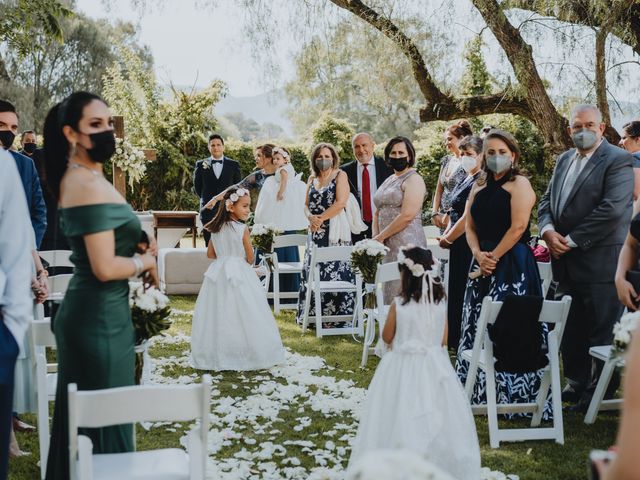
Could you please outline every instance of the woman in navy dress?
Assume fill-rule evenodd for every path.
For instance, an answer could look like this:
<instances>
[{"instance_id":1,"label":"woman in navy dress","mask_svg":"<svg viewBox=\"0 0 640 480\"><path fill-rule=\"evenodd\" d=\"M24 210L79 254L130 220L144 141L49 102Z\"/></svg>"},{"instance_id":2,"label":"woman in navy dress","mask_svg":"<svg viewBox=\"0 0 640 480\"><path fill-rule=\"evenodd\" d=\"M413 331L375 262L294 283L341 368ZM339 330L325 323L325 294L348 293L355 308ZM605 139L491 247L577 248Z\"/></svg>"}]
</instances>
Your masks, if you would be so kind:
<instances>
[{"instance_id":1,"label":"woman in navy dress","mask_svg":"<svg viewBox=\"0 0 640 480\"><path fill-rule=\"evenodd\" d=\"M319 247L325 247L337 245L351 245L350 241L343 240L336 243L330 242L330 219L337 215L344 209L350 192L346 173L339 169L339 157L334 146L327 143L320 143L314 148L311 158L312 175L309 180L309 187L307 200L308 216L310 224L303 269L302 279L299 291L297 321L301 324L304 314L304 308L307 291L307 281L309 274L311 252L314 244ZM322 293L323 316L352 315L355 307L355 295L351 293ZM323 264L320 273L320 281L345 281L354 282L355 278L348 262L329 262ZM311 297L310 316L315 316L315 300ZM343 326L348 326L348 322L343 322Z\"/></svg>"},{"instance_id":2,"label":"woman in navy dress","mask_svg":"<svg viewBox=\"0 0 640 480\"><path fill-rule=\"evenodd\" d=\"M469 247L465 233L466 218L464 214L467 201L473 186L480 173L482 158L482 138L475 136L468 136L461 140L459 147L461 154L461 166L467 173L467 177L454 188L449 198L451 208L446 212L449 219L449 223L439 243L442 248L450 249L447 298L448 338L448 346L456 351L459 343L462 318L462 312L464 297L470 266L473 256Z\"/></svg>"},{"instance_id":3,"label":"woman in navy dress","mask_svg":"<svg viewBox=\"0 0 640 480\"><path fill-rule=\"evenodd\" d=\"M508 132L493 129L485 138L483 149L485 170L472 189L466 211L466 234L468 243L474 258L471 267L472 271L479 268L481 275L468 281L465 293L461 333L456 369L462 383L466 383L468 363L460 357L463 350L472 349L483 298L488 295L497 301L502 301L508 295L542 295L540 278L535 259L527 243L530 239L529 226L531 211L536 201L536 196L527 178L521 175L518 170L519 149L515 138ZM497 403L527 403L535 401L540 385L541 371L520 374L496 372ZM484 372L478 372L472 400L474 404L486 403ZM543 419L549 417L549 401Z\"/></svg>"}]
</instances>

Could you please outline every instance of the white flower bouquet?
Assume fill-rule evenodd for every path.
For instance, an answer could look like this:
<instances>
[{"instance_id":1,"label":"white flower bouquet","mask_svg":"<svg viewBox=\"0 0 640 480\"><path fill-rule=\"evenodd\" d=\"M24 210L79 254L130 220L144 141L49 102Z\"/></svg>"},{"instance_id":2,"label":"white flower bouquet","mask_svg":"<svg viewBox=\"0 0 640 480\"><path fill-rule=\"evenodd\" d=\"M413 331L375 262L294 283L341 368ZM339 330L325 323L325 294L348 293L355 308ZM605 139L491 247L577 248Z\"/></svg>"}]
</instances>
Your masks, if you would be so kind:
<instances>
[{"instance_id":1,"label":"white flower bouquet","mask_svg":"<svg viewBox=\"0 0 640 480\"><path fill-rule=\"evenodd\" d=\"M362 277L366 284L374 284L377 268L390 248L375 240L369 239L365 239L356 243L351 254L351 262L353 269L357 271ZM375 292L367 292L365 295L365 308L375 308Z\"/></svg>"},{"instance_id":2,"label":"white flower bouquet","mask_svg":"<svg viewBox=\"0 0 640 480\"><path fill-rule=\"evenodd\" d=\"M112 159L114 165L119 167L126 175L129 183L130 188L142 179L146 172L147 166L144 151L130 144L126 139L116 138L116 151Z\"/></svg>"},{"instance_id":3,"label":"white flower bouquet","mask_svg":"<svg viewBox=\"0 0 640 480\"><path fill-rule=\"evenodd\" d=\"M269 254L272 250L274 239L275 237L283 232L272 224L254 224L251 230L251 237L253 245L264 254Z\"/></svg>"},{"instance_id":4,"label":"white flower bouquet","mask_svg":"<svg viewBox=\"0 0 640 480\"><path fill-rule=\"evenodd\" d=\"M640 311L633 312L628 312L621 317L620 321L615 324L613 328L614 339L613 340L613 350L616 355L623 356L627 350L631 342L632 336L640 318Z\"/></svg>"},{"instance_id":5,"label":"white flower bouquet","mask_svg":"<svg viewBox=\"0 0 640 480\"><path fill-rule=\"evenodd\" d=\"M130 290L129 303L131 308L132 320L135 332L135 341L136 345L143 345L151 338L159 334L170 327L172 323L169 317L171 310L169 304L169 298L159 290L154 287L145 288L142 283L136 282L130 285ZM143 352L136 352L136 384L139 384L142 373L143 365Z\"/></svg>"}]
</instances>

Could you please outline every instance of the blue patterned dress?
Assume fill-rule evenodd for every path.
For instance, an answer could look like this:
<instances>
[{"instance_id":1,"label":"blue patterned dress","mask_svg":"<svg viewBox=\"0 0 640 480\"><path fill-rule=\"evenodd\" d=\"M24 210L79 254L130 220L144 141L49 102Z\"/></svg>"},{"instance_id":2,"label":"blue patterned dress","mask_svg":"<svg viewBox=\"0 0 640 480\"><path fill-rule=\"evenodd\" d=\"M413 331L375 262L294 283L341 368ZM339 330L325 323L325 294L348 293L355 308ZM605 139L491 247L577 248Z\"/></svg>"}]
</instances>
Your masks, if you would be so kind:
<instances>
[{"instance_id":1,"label":"blue patterned dress","mask_svg":"<svg viewBox=\"0 0 640 480\"><path fill-rule=\"evenodd\" d=\"M320 247L329 247L329 221L327 220L318 232L309 232L307 242L304 261L304 267L299 291L297 320L301 325L304 314L304 308L307 291L307 281L309 274L311 252L314 244ZM323 316L352 315L355 307L355 295L351 293L322 293ZM337 185L335 178L326 186L317 190L312 181L309 191L309 203L308 207L311 214L319 215L329 208L335 201ZM344 281L355 282L355 277L348 262L328 262L323 264L320 269L321 281ZM315 316L315 305L314 298L311 297L310 316ZM344 322L335 326L350 326L350 322ZM338 245L350 245L352 242L342 242Z\"/></svg>"},{"instance_id":2,"label":"blue patterned dress","mask_svg":"<svg viewBox=\"0 0 640 480\"><path fill-rule=\"evenodd\" d=\"M528 228L519 241L500 259L493 275L468 280L464 298L461 334L456 365L456 370L463 386L467 378L468 362L460 358L463 350L472 349L483 298L488 295L497 301L501 301L508 295L542 295L540 276L535 259L527 242L531 237ZM509 174L496 182L490 174L486 186L477 193L470 210L482 251L490 251L495 248L511 225L511 194L501 187L509 180ZM522 374L496 372L497 403L534 403L540 386L541 371ZM486 404L485 373L479 370L472 399L473 404ZM547 401L543 417L546 421L551 417L550 402ZM547 330L545 326L541 341L545 343ZM476 269L477 263L474 258L470 270Z\"/></svg>"}]
</instances>

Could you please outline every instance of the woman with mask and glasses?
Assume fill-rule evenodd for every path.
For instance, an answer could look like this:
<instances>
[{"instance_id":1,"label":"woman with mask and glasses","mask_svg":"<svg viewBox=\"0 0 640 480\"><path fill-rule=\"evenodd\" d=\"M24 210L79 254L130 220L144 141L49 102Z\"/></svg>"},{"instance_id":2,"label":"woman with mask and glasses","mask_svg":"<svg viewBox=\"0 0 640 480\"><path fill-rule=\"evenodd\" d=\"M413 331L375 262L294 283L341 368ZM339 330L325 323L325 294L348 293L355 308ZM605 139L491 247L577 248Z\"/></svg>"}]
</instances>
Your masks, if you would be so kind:
<instances>
[{"instance_id":1,"label":"woman with mask and glasses","mask_svg":"<svg viewBox=\"0 0 640 480\"><path fill-rule=\"evenodd\" d=\"M346 172L339 169L340 160L336 148L330 143L319 143L313 149L310 160L311 174L309 178L305 210L309 223L309 231L299 292L297 318L298 323L302 324L309 273L312 244L321 247L351 244L350 233L344 238L338 238L331 230L330 220L343 212L349 197L350 191ZM322 293L323 316L333 316L352 315L355 307L355 297L353 293ZM345 262L324 263L320 271L320 281L343 281L354 282L355 278L349 264ZM315 300L311 297L310 316L315 316ZM343 326L348 326L346 321Z\"/></svg>"},{"instance_id":2,"label":"woman with mask and glasses","mask_svg":"<svg viewBox=\"0 0 640 480\"><path fill-rule=\"evenodd\" d=\"M447 214L449 222L439 242L441 248L450 249L447 297L448 339L448 346L456 351L459 342L462 317L462 311L465 289L467 283L470 264L473 257L465 235L466 218L464 214L466 203L472 188L481 172L482 160L483 140L477 136L468 136L460 140L459 147L461 154L461 166L467 173L467 177L454 188L450 196L450 208Z\"/></svg>"},{"instance_id":3,"label":"woman with mask and glasses","mask_svg":"<svg viewBox=\"0 0 640 480\"><path fill-rule=\"evenodd\" d=\"M634 202L640 197L640 121L635 120L627 123L622 128L622 133L619 145L622 148L628 151L633 157L634 187Z\"/></svg>"},{"instance_id":4,"label":"woman with mask and glasses","mask_svg":"<svg viewBox=\"0 0 640 480\"><path fill-rule=\"evenodd\" d=\"M467 241L473 255L473 259L464 297L461 331L456 369L462 384L466 383L468 363L459 356L465 350L472 349L483 298L488 295L496 301L502 301L509 295L542 296L541 282L536 262L528 243L530 238L529 225L531 212L536 200L536 195L527 178L518 170L519 148L517 142L511 134L495 128L486 135L483 145L483 171L471 192L465 209ZM502 371L496 372L497 397L501 403L535 402L540 382L540 370L529 373L509 373ZM475 386L472 404L486 403L484 374L479 371Z\"/></svg>"},{"instance_id":5,"label":"woman with mask and glasses","mask_svg":"<svg viewBox=\"0 0 640 480\"><path fill-rule=\"evenodd\" d=\"M391 139L387 144L384 151L384 158L388 165L394 170L394 174L388 177L377 190L374 197L374 203L376 207L373 222L373 229L374 239L386 245L389 249L382 263L395 262L397 257L400 248L409 244L419 247L427 248L427 244L421 220L422 205L426 194L426 187L424 181L415 169L416 157L414 146L407 137L398 136ZM384 287L384 298L385 304L389 304L400 291L400 281L387 282Z\"/></svg>"},{"instance_id":6,"label":"woman with mask and glasses","mask_svg":"<svg viewBox=\"0 0 640 480\"><path fill-rule=\"evenodd\" d=\"M58 202L61 228L71 247L74 274L53 323L57 346L58 373L56 397L46 476L46 480L69 479L67 384L76 383L79 390L91 390L134 385L134 332L129 304L129 278L145 273L145 282L157 284L155 242L152 238L152 253L136 255L136 244L141 240L141 225L131 208L103 174L103 164L115 153L115 141L111 111L99 96L86 92L75 92L49 111L44 125L45 165L49 188ZM82 431L92 439L94 453L128 452L134 449L131 424Z\"/></svg>"}]
</instances>

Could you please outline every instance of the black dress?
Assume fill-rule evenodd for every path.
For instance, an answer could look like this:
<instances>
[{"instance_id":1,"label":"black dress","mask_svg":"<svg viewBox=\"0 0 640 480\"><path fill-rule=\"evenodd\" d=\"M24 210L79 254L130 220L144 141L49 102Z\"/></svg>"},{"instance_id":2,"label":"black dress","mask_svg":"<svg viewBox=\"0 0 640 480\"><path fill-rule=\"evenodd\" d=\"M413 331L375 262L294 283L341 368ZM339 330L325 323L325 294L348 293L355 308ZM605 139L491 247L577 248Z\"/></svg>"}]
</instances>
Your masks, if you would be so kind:
<instances>
[{"instance_id":1,"label":"black dress","mask_svg":"<svg viewBox=\"0 0 640 480\"><path fill-rule=\"evenodd\" d=\"M472 254L467 242L465 233L456 239L450 247L448 286L448 344L450 348L457 349L460 337L464 296ZM448 213L452 226L463 216L467 200L479 173L472 177L468 177L456 186L449 197L450 207Z\"/></svg>"}]
</instances>

